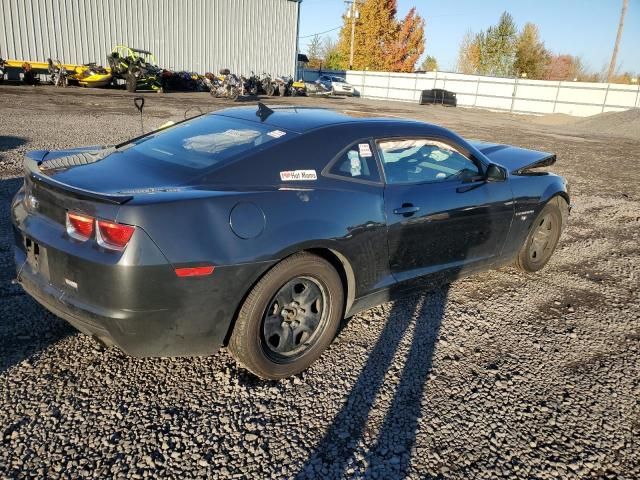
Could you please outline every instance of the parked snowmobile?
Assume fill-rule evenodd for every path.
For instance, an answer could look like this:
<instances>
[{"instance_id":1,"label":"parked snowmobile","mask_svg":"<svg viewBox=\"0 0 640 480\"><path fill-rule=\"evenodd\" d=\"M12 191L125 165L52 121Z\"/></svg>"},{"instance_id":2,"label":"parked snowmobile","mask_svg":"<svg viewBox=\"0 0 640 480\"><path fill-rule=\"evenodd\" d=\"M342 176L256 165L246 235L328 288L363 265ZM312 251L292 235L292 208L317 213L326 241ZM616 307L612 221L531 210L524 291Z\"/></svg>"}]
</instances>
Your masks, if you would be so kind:
<instances>
[{"instance_id":1,"label":"parked snowmobile","mask_svg":"<svg viewBox=\"0 0 640 480\"><path fill-rule=\"evenodd\" d=\"M113 77L109 70L95 63L89 63L76 67L75 72L69 76L69 80L77 81L80 86L85 87L104 87L111 83Z\"/></svg>"}]
</instances>

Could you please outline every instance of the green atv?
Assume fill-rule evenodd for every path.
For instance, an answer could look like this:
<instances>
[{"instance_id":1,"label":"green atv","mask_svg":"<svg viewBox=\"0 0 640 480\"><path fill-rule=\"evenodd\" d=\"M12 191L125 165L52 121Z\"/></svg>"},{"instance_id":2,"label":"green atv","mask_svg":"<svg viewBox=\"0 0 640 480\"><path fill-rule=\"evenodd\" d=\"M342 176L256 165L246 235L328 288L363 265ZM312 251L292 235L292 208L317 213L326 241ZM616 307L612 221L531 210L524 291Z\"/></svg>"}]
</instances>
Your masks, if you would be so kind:
<instances>
[{"instance_id":1,"label":"green atv","mask_svg":"<svg viewBox=\"0 0 640 480\"><path fill-rule=\"evenodd\" d=\"M162 69L157 66L155 57L151 52L130 47L123 45L116 45L107 57L113 79L125 79L127 91L132 92L139 90L145 90L162 91L161 78Z\"/></svg>"}]
</instances>

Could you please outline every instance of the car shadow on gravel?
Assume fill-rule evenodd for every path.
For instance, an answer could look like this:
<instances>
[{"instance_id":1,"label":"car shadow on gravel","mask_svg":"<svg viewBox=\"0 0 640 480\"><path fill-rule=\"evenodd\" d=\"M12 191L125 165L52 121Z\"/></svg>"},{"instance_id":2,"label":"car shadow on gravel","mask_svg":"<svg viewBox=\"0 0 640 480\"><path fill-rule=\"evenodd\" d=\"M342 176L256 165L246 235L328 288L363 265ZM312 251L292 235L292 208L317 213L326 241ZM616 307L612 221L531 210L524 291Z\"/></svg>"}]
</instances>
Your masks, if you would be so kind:
<instances>
[{"instance_id":1,"label":"car shadow on gravel","mask_svg":"<svg viewBox=\"0 0 640 480\"><path fill-rule=\"evenodd\" d=\"M4 159L3 153L21 146L27 143L27 139L23 138L24 137L8 136L0 135L0 162Z\"/></svg>"},{"instance_id":2,"label":"car shadow on gravel","mask_svg":"<svg viewBox=\"0 0 640 480\"><path fill-rule=\"evenodd\" d=\"M13 257L13 232L10 220L10 202L22 183L22 178L11 178L9 179L0 179L0 374L13 366L33 357L58 341L73 333L74 329L48 312L24 292L21 287L12 282L16 275Z\"/></svg>"},{"instance_id":3,"label":"car shadow on gravel","mask_svg":"<svg viewBox=\"0 0 640 480\"><path fill-rule=\"evenodd\" d=\"M411 450L415 443L425 386L432 366L435 347L446 306L449 286L445 286L426 294L414 294L395 302L381 333L340 412L336 415L328 430L300 471L298 478L340 478L352 476L354 470L364 471L366 478L403 478L407 475L411 457ZM375 440L361 451L358 444L364 435L370 413L376 401L389 403L384 420L378 429ZM408 335L412 338L399 378L391 399L382 394L387 375L392 368L395 356L401 353L403 341Z\"/></svg>"}]
</instances>

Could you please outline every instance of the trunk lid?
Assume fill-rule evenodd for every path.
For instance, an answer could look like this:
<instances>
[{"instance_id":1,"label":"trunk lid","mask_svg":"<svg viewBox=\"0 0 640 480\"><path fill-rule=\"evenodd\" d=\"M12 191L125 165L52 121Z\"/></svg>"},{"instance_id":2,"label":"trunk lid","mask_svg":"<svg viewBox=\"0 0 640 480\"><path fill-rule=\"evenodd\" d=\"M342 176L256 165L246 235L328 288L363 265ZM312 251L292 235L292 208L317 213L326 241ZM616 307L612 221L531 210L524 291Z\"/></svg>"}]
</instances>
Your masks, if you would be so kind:
<instances>
[{"instance_id":1,"label":"trunk lid","mask_svg":"<svg viewBox=\"0 0 640 480\"><path fill-rule=\"evenodd\" d=\"M488 158L492 162L505 167L513 174L522 174L531 169L553 165L556 161L556 154L545 152L526 149L507 145L488 143L477 141L471 141L470 143Z\"/></svg>"},{"instance_id":2,"label":"trunk lid","mask_svg":"<svg viewBox=\"0 0 640 480\"><path fill-rule=\"evenodd\" d=\"M25 164L30 173L36 176L53 188L57 186L66 190L107 202L123 203L131 199L131 192L149 192L176 187L185 183L193 177L193 173L158 162L153 162L131 149L117 149L113 147L82 147L84 148L48 152L38 151L28 155ZM26 165L30 161L30 166Z\"/></svg>"}]
</instances>

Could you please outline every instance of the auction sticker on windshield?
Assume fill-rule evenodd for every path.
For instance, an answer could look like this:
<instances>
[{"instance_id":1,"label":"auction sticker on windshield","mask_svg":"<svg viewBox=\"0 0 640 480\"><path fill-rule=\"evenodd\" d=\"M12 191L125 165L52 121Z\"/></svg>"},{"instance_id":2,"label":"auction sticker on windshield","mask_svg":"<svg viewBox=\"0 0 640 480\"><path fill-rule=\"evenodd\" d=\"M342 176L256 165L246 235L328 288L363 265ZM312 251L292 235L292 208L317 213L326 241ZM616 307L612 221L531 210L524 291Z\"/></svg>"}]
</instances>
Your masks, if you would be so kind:
<instances>
[{"instance_id":1,"label":"auction sticker on windshield","mask_svg":"<svg viewBox=\"0 0 640 480\"><path fill-rule=\"evenodd\" d=\"M294 171L284 171L280 172L280 177L282 181L310 181L317 180L317 175L315 170L296 170Z\"/></svg>"}]
</instances>

